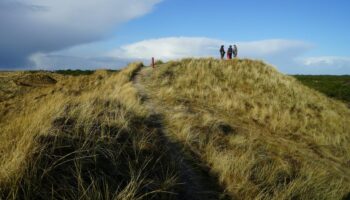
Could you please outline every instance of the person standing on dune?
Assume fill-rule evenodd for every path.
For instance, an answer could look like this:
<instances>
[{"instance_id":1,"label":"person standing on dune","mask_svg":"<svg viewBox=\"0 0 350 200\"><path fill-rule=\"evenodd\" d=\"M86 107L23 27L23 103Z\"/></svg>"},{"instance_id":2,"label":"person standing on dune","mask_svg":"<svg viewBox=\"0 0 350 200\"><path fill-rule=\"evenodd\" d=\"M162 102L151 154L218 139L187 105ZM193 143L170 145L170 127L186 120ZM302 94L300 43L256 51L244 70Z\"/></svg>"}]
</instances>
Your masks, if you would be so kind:
<instances>
[{"instance_id":1,"label":"person standing on dune","mask_svg":"<svg viewBox=\"0 0 350 200\"><path fill-rule=\"evenodd\" d=\"M221 60L222 59L223 61L226 51L225 53L224 46L223 44L220 49Z\"/></svg>"},{"instance_id":2,"label":"person standing on dune","mask_svg":"<svg viewBox=\"0 0 350 200\"><path fill-rule=\"evenodd\" d=\"M227 59L230 60L232 59L233 49L232 50L232 45L230 45L227 52Z\"/></svg>"},{"instance_id":3,"label":"person standing on dune","mask_svg":"<svg viewBox=\"0 0 350 200\"><path fill-rule=\"evenodd\" d=\"M235 58L237 58L238 54L238 49L236 45L234 45L233 50L234 59Z\"/></svg>"}]
</instances>

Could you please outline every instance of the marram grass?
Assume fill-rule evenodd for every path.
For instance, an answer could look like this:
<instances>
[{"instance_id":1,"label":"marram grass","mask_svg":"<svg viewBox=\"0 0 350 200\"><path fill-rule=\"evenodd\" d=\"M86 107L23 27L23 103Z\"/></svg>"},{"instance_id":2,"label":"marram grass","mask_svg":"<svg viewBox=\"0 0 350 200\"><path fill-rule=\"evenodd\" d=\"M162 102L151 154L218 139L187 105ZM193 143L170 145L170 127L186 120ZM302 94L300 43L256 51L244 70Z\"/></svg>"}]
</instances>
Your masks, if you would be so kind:
<instances>
[{"instance_id":1,"label":"marram grass","mask_svg":"<svg viewBox=\"0 0 350 200\"><path fill-rule=\"evenodd\" d=\"M146 68L141 64L132 64L118 72L99 70L89 75L77 76L45 72L36 78L33 85L28 77L33 77L27 72L0 72L0 199L106 199L129 200L154 199L305 199L347 199L350 193L350 111L346 105L300 84L295 78L281 74L274 68L260 61L242 60L223 61L212 59L186 59L157 64L156 69ZM58 81L42 84L40 78L48 76ZM18 85L19 80L28 86Z\"/></svg>"},{"instance_id":2,"label":"marram grass","mask_svg":"<svg viewBox=\"0 0 350 200\"><path fill-rule=\"evenodd\" d=\"M212 173L219 177L220 183L230 194L233 199L341 199L350 194L350 111L345 104L329 98L301 84L292 77L281 74L275 69L260 61L244 60L223 61L211 59L186 59L178 62L169 62L160 66L155 70L145 70L143 80L150 97L164 117L167 132L174 140L179 141L187 148L198 155L210 168Z\"/></svg>"}]
</instances>

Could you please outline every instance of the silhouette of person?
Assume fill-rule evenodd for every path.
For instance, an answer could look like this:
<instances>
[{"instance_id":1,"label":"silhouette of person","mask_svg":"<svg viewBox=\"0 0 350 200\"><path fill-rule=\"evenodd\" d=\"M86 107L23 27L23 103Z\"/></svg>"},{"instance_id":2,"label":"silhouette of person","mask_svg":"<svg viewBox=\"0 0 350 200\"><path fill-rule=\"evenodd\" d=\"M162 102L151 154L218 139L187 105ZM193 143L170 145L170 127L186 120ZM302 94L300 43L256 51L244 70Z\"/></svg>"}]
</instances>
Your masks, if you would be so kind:
<instances>
[{"instance_id":1,"label":"silhouette of person","mask_svg":"<svg viewBox=\"0 0 350 200\"><path fill-rule=\"evenodd\" d=\"M227 52L227 59L231 60L232 58L233 50L232 45L230 45Z\"/></svg>"},{"instance_id":2,"label":"silhouette of person","mask_svg":"<svg viewBox=\"0 0 350 200\"><path fill-rule=\"evenodd\" d=\"M234 57L237 58L238 54L238 49L236 45L234 45L233 50Z\"/></svg>"},{"instance_id":3,"label":"silhouette of person","mask_svg":"<svg viewBox=\"0 0 350 200\"><path fill-rule=\"evenodd\" d=\"M222 59L224 59L225 53L226 53L224 49L224 45L222 45L220 49L221 60Z\"/></svg>"}]
</instances>

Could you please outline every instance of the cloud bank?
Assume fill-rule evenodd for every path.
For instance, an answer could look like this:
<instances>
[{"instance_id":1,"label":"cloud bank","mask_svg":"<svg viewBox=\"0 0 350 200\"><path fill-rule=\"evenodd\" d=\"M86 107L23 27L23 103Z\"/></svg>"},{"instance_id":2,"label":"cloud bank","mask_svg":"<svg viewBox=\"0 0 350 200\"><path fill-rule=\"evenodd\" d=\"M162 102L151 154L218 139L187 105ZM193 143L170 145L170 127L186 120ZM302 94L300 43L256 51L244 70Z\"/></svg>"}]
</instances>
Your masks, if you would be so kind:
<instances>
[{"instance_id":1,"label":"cloud bank","mask_svg":"<svg viewBox=\"0 0 350 200\"><path fill-rule=\"evenodd\" d=\"M230 45L237 44L239 47L239 53L241 57L246 57L263 58L275 56L292 57L303 53L311 48L311 45L303 41L278 39L255 41L246 42L232 41L226 41L202 37L168 37L170 38L150 39L123 46L109 53L109 55L118 58L127 58L148 59L154 56L165 60L176 59L186 57L199 57L218 56L218 48L222 45L226 44L226 48Z\"/></svg>"},{"instance_id":2,"label":"cloud bank","mask_svg":"<svg viewBox=\"0 0 350 200\"><path fill-rule=\"evenodd\" d=\"M28 59L29 56L36 53L45 53L52 52L76 45L96 41L108 37L111 30L117 26L134 18L139 17L151 11L154 6L162 0L68 0L0 0L0 25L1 29L0 34L0 68L5 68L22 67L29 64Z\"/></svg>"},{"instance_id":3,"label":"cloud bank","mask_svg":"<svg viewBox=\"0 0 350 200\"><path fill-rule=\"evenodd\" d=\"M301 58L297 59L297 61L300 65L305 67L302 69L296 69L297 73L301 73L301 72L309 74L335 74L339 75L350 74L350 57L330 56L321 56L317 57L311 57Z\"/></svg>"},{"instance_id":4,"label":"cloud bank","mask_svg":"<svg viewBox=\"0 0 350 200\"><path fill-rule=\"evenodd\" d=\"M275 39L255 41L226 41L203 37L170 37L166 38L151 39L124 45L108 52L93 53L90 55L79 55L79 48L75 49L74 57L71 51L64 51L45 54L35 54L30 58L38 69L77 68L119 68L125 66L128 62L137 61L144 61L147 65L152 57L166 61L168 60L179 59L189 57L219 57L219 50L220 45L224 44L226 48L232 44L237 44L239 49L239 58L246 58L259 59L274 65L282 72L290 74L350 74L350 57L338 57L334 56L328 57L305 57L305 54L313 49L313 45L307 42L297 40ZM87 48L95 49L93 44Z\"/></svg>"},{"instance_id":5,"label":"cloud bank","mask_svg":"<svg viewBox=\"0 0 350 200\"><path fill-rule=\"evenodd\" d=\"M350 61L350 57L329 56L323 56L325 57L310 57L302 60L304 64L304 65L309 66L316 66L314 65L321 66L332 66L345 67L349 66Z\"/></svg>"},{"instance_id":6,"label":"cloud bank","mask_svg":"<svg viewBox=\"0 0 350 200\"><path fill-rule=\"evenodd\" d=\"M325 57L305 57L305 54L314 49L313 45L307 42L298 40L274 39L255 41L225 41L216 39L201 37L170 37L164 38L146 40L122 46L108 53L108 55L116 59L129 59L148 60L153 57L164 60L178 59L186 57L219 57L218 48L224 44L226 49L229 45L238 44L239 58L247 58L260 59L276 66L280 70L285 73L294 74L350 74L350 57L341 57L331 56Z\"/></svg>"}]
</instances>

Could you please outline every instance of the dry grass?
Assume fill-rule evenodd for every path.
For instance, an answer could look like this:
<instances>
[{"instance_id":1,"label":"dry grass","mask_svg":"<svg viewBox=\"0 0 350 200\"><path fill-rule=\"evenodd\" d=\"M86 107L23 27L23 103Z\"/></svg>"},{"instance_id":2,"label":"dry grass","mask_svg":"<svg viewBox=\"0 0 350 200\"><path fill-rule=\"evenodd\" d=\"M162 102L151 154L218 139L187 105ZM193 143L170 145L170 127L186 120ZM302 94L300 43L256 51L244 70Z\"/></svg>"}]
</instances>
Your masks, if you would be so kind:
<instances>
[{"instance_id":1,"label":"dry grass","mask_svg":"<svg viewBox=\"0 0 350 200\"><path fill-rule=\"evenodd\" d=\"M294 78L280 74L277 70L259 61L245 60L221 61L210 59L186 59L180 62L169 62L160 66L156 70L148 69L143 71L145 75L143 81L151 98L157 106L157 112L163 113L167 131L174 140L179 141L196 154L211 167L211 171L219 177L221 183L234 199L343 199L350 194L350 110L342 103L327 97L298 83Z\"/></svg>"},{"instance_id":2,"label":"dry grass","mask_svg":"<svg viewBox=\"0 0 350 200\"><path fill-rule=\"evenodd\" d=\"M328 98L321 94L302 85L292 77L283 75L271 67L259 61L244 60L222 61L211 59L186 59L178 62L158 63L159 67L155 70L148 68L141 70L143 64L133 64L117 73L101 70L90 75L74 76L52 73L30 74L26 72L0 72L0 199L114 199L121 200L156 199L220 199L220 193L229 193L232 199L336 199L349 198L350 188L350 110L342 103ZM202 168L203 163L208 166L213 177L208 176ZM135 84L132 80L140 69L140 75ZM224 192L217 188L217 181L224 188ZM185 146L185 152L180 148Z\"/></svg>"},{"instance_id":3,"label":"dry grass","mask_svg":"<svg viewBox=\"0 0 350 200\"><path fill-rule=\"evenodd\" d=\"M148 112L141 104L136 90L133 86L131 79L142 66L141 64L133 64L118 73L109 73L105 71L97 71L93 75L76 77L53 74L47 74L59 82L54 85L41 85L36 78L34 87L30 87L14 85L14 80L21 76L23 81L29 81L26 73L3 73L1 78L2 82L2 88L8 96L1 100L0 147L0 199L118 199L122 200L137 199L178 199L177 194L181 188L177 163L181 163L180 158L168 153L169 149L160 136L159 130L151 124Z\"/></svg>"}]
</instances>

